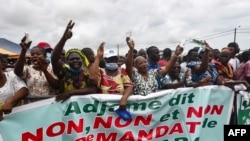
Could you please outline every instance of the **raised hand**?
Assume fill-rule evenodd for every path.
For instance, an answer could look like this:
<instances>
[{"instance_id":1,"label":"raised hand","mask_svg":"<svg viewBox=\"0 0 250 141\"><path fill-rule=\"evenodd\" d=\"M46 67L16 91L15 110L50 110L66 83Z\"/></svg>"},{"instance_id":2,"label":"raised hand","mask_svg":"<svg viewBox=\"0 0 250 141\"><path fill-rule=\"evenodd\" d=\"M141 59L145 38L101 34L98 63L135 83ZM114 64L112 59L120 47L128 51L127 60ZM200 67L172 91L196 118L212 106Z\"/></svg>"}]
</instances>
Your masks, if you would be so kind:
<instances>
[{"instance_id":1,"label":"raised hand","mask_svg":"<svg viewBox=\"0 0 250 141\"><path fill-rule=\"evenodd\" d=\"M178 44L175 50L175 55L179 56L183 51L184 50L183 47L182 47L179 45Z\"/></svg>"},{"instance_id":2,"label":"raised hand","mask_svg":"<svg viewBox=\"0 0 250 141\"><path fill-rule=\"evenodd\" d=\"M63 38L66 40L70 39L73 35L72 30L75 24L75 23L71 21L73 20L70 20L66 28L64 33Z\"/></svg>"},{"instance_id":3,"label":"raised hand","mask_svg":"<svg viewBox=\"0 0 250 141\"><path fill-rule=\"evenodd\" d=\"M102 42L99 47L97 51L97 56L102 57L104 53L104 48L105 42Z\"/></svg>"},{"instance_id":4,"label":"raised hand","mask_svg":"<svg viewBox=\"0 0 250 141\"><path fill-rule=\"evenodd\" d=\"M135 46L133 39L132 41L129 37L126 37L126 41L128 46L129 46L130 49L134 49L134 45Z\"/></svg>"},{"instance_id":5,"label":"raised hand","mask_svg":"<svg viewBox=\"0 0 250 141\"><path fill-rule=\"evenodd\" d=\"M32 41L27 42L29 43L25 42L27 37L25 35L21 40L20 47L21 45L22 49L26 51L30 48Z\"/></svg>"},{"instance_id":6,"label":"raised hand","mask_svg":"<svg viewBox=\"0 0 250 141\"><path fill-rule=\"evenodd\" d=\"M209 44L205 41L204 40L205 46L205 51L208 52L212 49Z\"/></svg>"}]
</instances>

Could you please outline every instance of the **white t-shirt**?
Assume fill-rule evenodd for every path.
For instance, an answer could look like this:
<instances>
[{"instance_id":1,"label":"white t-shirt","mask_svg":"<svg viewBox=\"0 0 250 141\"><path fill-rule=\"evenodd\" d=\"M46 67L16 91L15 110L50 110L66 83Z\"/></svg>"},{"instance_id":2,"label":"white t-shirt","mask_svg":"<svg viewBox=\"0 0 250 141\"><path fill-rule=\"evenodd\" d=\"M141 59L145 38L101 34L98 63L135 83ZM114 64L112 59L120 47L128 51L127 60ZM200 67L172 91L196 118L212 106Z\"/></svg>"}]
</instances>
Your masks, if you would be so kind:
<instances>
[{"instance_id":1,"label":"white t-shirt","mask_svg":"<svg viewBox=\"0 0 250 141\"><path fill-rule=\"evenodd\" d=\"M229 60L229 62L232 66L234 71L235 71L239 68L240 64L240 62L238 58L236 57L232 58Z\"/></svg>"},{"instance_id":2,"label":"white t-shirt","mask_svg":"<svg viewBox=\"0 0 250 141\"><path fill-rule=\"evenodd\" d=\"M13 71L8 71L10 72L5 72L5 75L7 80L5 84L0 88L0 104L2 104L6 101L5 100L14 95L15 95L16 92L20 89L24 87L27 88L25 82L17 76L15 75Z\"/></svg>"}]
</instances>

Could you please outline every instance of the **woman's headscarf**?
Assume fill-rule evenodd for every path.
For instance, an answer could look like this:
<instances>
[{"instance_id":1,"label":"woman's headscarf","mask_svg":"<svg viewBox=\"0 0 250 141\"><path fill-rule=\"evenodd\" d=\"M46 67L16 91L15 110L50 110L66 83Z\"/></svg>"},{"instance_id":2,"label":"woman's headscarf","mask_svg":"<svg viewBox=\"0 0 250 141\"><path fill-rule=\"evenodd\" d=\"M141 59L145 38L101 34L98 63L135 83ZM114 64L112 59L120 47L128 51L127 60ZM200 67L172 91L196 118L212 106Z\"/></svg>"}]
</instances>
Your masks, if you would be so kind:
<instances>
[{"instance_id":1,"label":"woman's headscarf","mask_svg":"<svg viewBox=\"0 0 250 141\"><path fill-rule=\"evenodd\" d=\"M89 64L89 62L86 56L85 57L85 53L84 55L81 50L74 48L69 50L68 50L65 55L66 60L68 60L68 58L71 53L75 53L79 54L82 60L84 66L87 67Z\"/></svg>"}]
</instances>

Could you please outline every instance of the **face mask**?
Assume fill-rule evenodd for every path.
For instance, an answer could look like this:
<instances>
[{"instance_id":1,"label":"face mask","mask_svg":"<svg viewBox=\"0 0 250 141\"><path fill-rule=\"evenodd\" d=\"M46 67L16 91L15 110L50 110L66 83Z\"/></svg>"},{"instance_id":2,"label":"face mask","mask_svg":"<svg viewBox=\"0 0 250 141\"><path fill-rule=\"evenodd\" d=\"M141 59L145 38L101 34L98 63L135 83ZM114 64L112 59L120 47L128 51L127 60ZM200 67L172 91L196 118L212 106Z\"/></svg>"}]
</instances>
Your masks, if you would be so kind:
<instances>
[{"instance_id":1,"label":"face mask","mask_svg":"<svg viewBox=\"0 0 250 141\"><path fill-rule=\"evenodd\" d=\"M46 62L49 63L51 62L51 53L47 52L46 55Z\"/></svg>"},{"instance_id":2,"label":"face mask","mask_svg":"<svg viewBox=\"0 0 250 141\"><path fill-rule=\"evenodd\" d=\"M78 69L78 70L71 68L69 68L69 71L74 74L77 74L81 72L82 70L82 68Z\"/></svg>"},{"instance_id":3,"label":"face mask","mask_svg":"<svg viewBox=\"0 0 250 141\"><path fill-rule=\"evenodd\" d=\"M117 69L118 68L118 64L116 63L106 63L106 68L109 70L113 71Z\"/></svg>"}]
</instances>

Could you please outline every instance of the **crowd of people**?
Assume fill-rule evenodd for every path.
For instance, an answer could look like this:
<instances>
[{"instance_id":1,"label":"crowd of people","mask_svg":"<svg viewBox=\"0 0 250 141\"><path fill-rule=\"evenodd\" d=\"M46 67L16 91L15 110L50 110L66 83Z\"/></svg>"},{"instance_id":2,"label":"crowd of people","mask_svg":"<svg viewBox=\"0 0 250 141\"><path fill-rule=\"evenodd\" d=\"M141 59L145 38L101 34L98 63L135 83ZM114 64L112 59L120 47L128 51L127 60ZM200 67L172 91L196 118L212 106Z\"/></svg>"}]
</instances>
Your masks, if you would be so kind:
<instances>
[{"instance_id":1,"label":"crowd of people","mask_svg":"<svg viewBox=\"0 0 250 141\"><path fill-rule=\"evenodd\" d=\"M221 50L216 49L212 47L204 40L204 46L191 48L185 56L181 55L184 49L178 44L173 52L170 48L165 48L161 57L159 48L155 46L151 46L137 51L135 41L127 37L125 41L129 47L126 56L118 56L116 49L105 49L105 42L101 43L95 54L91 48L87 47L80 49L73 48L65 51L64 47L66 43L73 35L72 31L75 23L70 20L62 36L54 48L52 49L49 44L45 42L41 42L31 48L30 55L30 64L26 64L25 57L27 51L33 42L25 42L26 36L23 37L20 44L21 50L18 60L16 61L13 69L7 69L4 57L0 55L0 89L0 120L3 120L3 114L8 114L14 106L33 102L40 99L23 102L22 100L29 96L41 97L46 96L55 96L55 100L59 102L63 102L74 95L84 95L96 93L105 94L117 94L121 95L120 106L121 110L126 109L127 100L130 95L141 95L145 96L164 89L173 89L187 87L196 87L210 85L224 85L234 89L236 85L244 90L249 90L250 76L250 50L246 50L238 56L240 50L239 45L235 42L231 42Z\"/></svg>"}]
</instances>

